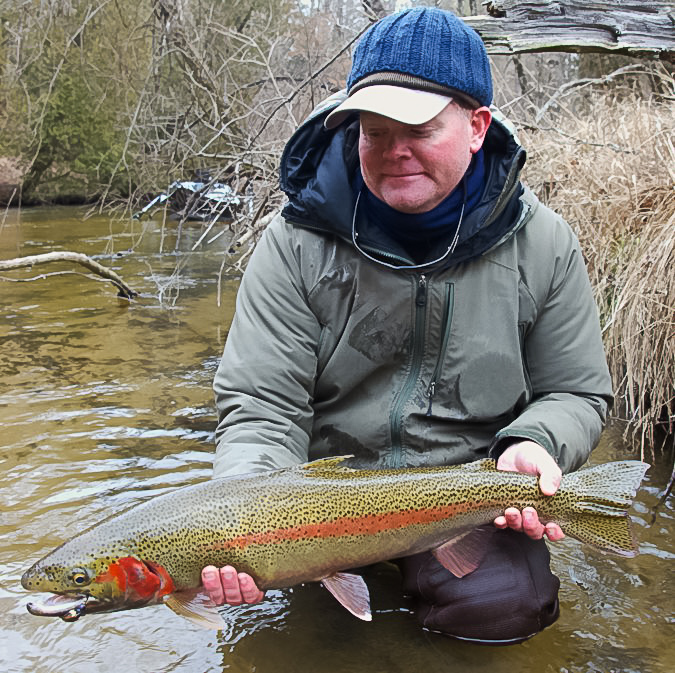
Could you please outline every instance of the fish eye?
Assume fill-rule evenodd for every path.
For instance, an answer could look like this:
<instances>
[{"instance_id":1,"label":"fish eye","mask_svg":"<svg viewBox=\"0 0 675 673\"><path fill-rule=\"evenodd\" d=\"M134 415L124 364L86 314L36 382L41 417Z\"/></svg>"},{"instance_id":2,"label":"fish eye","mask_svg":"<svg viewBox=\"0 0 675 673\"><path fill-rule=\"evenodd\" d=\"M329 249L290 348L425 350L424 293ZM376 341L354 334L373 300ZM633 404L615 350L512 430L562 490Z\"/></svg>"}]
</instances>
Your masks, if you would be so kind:
<instances>
[{"instance_id":1,"label":"fish eye","mask_svg":"<svg viewBox=\"0 0 675 673\"><path fill-rule=\"evenodd\" d=\"M85 569L79 568L75 568L71 573L70 578L73 583L77 586L83 586L89 583L90 579L88 574Z\"/></svg>"}]
</instances>

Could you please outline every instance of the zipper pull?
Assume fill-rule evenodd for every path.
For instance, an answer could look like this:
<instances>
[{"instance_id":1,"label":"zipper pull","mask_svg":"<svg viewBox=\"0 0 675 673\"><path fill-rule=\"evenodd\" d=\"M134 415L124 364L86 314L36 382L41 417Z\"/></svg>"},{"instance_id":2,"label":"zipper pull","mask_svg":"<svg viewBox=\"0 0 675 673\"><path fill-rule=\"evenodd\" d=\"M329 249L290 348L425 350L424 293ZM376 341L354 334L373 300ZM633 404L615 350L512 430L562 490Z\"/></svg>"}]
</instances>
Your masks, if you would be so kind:
<instances>
[{"instance_id":1,"label":"zipper pull","mask_svg":"<svg viewBox=\"0 0 675 673\"><path fill-rule=\"evenodd\" d=\"M426 277L423 273L419 278L416 296L416 302L415 302L417 306L424 306L426 303L426 292L427 286Z\"/></svg>"},{"instance_id":2,"label":"zipper pull","mask_svg":"<svg viewBox=\"0 0 675 673\"><path fill-rule=\"evenodd\" d=\"M432 406L433 398L435 394L435 390L436 382L432 381L429 385L427 393L429 399L429 403L426 415L428 417L432 415Z\"/></svg>"}]
</instances>

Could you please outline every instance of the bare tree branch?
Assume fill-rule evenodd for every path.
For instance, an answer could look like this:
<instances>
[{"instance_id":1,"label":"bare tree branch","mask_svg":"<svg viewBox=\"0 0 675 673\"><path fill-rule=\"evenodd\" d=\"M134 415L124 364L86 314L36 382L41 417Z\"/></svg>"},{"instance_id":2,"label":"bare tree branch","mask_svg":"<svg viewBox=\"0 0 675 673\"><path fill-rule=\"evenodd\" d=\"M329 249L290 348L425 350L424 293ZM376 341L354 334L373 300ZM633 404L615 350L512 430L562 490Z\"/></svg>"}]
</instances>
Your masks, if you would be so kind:
<instances>
[{"instance_id":1,"label":"bare tree branch","mask_svg":"<svg viewBox=\"0 0 675 673\"><path fill-rule=\"evenodd\" d=\"M37 264L41 264L58 261L67 261L74 262L81 265L105 279L110 280L118 289L118 296L131 299L139 294L131 289L118 274L108 268L101 265L82 253L66 251L58 251L0 261L0 271L4 271L21 268L32 267Z\"/></svg>"}]
</instances>

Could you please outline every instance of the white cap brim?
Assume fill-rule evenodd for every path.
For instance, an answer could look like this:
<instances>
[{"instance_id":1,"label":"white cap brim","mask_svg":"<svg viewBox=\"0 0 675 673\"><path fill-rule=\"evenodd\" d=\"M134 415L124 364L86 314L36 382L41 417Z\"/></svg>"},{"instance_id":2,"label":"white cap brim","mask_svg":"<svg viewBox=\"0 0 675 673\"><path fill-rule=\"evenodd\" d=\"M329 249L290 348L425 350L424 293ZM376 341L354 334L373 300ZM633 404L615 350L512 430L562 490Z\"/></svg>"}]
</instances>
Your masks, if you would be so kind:
<instances>
[{"instance_id":1,"label":"white cap brim","mask_svg":"<svg viewBox=\"0 0 675 673\"><path fill-rule=\"evenodd\" d=\"M403 123L413 125L424 124L438 115L452 100L451 96L446 96L435 93L393 85L370 85L356 91L326 117L324 124L327 129L333 129L343 122L351 113L365 111L375 113Z\"/></svg>"}]
</instances>

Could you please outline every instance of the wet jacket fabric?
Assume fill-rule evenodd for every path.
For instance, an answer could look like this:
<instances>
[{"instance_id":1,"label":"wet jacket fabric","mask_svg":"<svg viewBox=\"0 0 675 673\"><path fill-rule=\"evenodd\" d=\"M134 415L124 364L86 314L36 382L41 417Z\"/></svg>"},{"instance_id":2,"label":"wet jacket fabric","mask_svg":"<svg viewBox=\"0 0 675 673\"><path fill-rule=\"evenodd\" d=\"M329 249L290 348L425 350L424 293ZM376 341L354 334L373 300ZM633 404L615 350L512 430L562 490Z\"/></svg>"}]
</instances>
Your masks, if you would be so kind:
<instances>
[{"instance_id":1,"label":"wet jacket fabric","mask_svg":"<svg viewBox=\"0 0 675 673\"><path fill-rule=\"evenodd\" d=\"M314 113L291 138L281 160L281 185L290 201L265 231L252 256L238 292L235 314L214 383L219 420L214 474L218 476L281 467L329 455L353 454L362 466L385 467L457 464L498 454L517 438L530 438L548 449L565 472L579 468L599 439L612 395L594 300L578 241L565 221L538 201L518 180L526 155L504 123L493 120L485 142L486 185L479 205L463 220L456 248L449 256L445 240L427 258L441 261L417 268L399 244L359 213L351 183L357 164L358 122L348 123L331 132L324 129L323 118L340 101L338 96Z\"/></svg>"}]
</instances>

